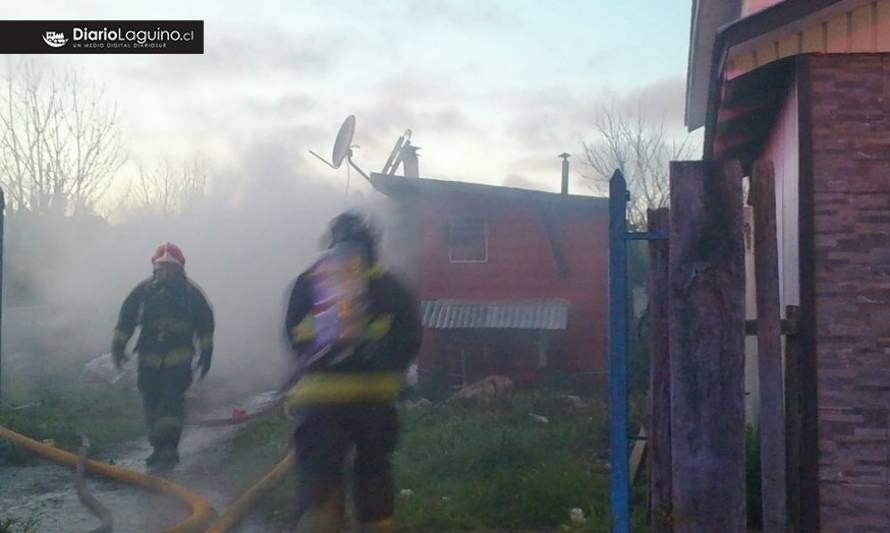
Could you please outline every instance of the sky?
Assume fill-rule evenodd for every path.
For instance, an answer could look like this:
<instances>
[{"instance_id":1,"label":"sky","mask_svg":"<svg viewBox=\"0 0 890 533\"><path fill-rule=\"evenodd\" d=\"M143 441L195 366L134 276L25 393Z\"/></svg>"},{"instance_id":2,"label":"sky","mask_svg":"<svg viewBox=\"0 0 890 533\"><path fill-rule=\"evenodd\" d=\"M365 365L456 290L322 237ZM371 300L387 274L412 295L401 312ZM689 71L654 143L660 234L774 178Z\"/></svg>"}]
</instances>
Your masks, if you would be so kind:
<instances>
[{"instance_id":1,"label":"sky","mask_svg":"<svg viewBox=\"0 0 890 533\"><path fill-rule=\"evenodd\" d=\"M560 152L572 153L572 191L591 193L583 181L582 142L593 137L591 122L603 106L640 110L649 118L681 131L691 0L560 0L395 0L189 1L154 0L149 2L43 0L39 2L0 0L0 16L5 19L204 19L205 51L204 55L81 55L31 56L53 68L71 67L105 88L105 96L117 104L128 157L120 181L132 180L137 165L202 157L213 168L251 168L255 155L274 151L298 173L345 188L347 169L330 170L307 153L311 149L328 156L339 125L349 113L357 116L354 160L367 172L380 170L399 134L411 128L413 144L420 146L420 173L424 177L559 190Z\"/></svg>"}]
</instances>

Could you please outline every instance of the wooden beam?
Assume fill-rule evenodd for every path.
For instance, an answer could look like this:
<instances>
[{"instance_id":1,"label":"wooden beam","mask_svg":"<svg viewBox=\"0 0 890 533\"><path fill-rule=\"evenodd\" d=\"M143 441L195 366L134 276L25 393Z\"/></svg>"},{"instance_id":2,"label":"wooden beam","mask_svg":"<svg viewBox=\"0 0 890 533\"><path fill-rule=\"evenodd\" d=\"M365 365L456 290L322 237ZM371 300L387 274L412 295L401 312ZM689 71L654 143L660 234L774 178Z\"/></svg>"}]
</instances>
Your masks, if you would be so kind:
<instances>
[{"instance_id":1,"label":"wooden beam","mask_svg":"<svg viewBox=\"0 0 890 533\"><path fill-rule=\"evenodd\" d=\"M744 321L745 279L742 209L741 166L736 162L699 161L670 163L671 200L669 258L669 341L671 385L672 526L675 533L712 531L742 533L746 530L745 493Z\"/></svg>"},{"instance_id":2,"label":"wooden beam","mask_svg":"<svg viewBox=\"0 0 890 533\"><path fill-rule=\"evenodd\" d=\"M569 273L569 269L563 253L555 234L552 220L546 207L542 201L537 201L536 207L545 232L550 251L551 258L554 266L554 271L558 278L565 279Z\"/></svg>"},{"instance_id":3,"label":"wooden beam","mask_svg":"<svg viewBox=\"0 0 890 533\"><path fill-rule=\"evenodd\" d=\"M787 318L781 320L781 327L780 331L782 335L789 336L796 336L799 332L799 320L795 319ZM758 333L758 323L756 319L750 319L745 321L745 336L756 336Z\"/></svg>"},{"instance_id":4,"label":"wooden beam","mask_svg":"<svg viewBox=\"0 0 890 533\"><path fill-rule=\"evenodd\" d=\"M759 388L758 432L760 445L763 533L785 533L787 529L785 429L780 314L779 279L774 169L772 162L760 160L754 163L751 178L751 191L750 200L754 214L754 251L758 332L757 352Z\"/></svg>"},{"instance_id":5,"label":"wooden beam","mask_svg":"<svg viewBox=\"0 0 890 533\"><path fill-rule=\"evenodd\" d=\"M638 475L641 466L646 455L648 440L648 436L644 426L641 426L638 434L634 441L630 456L630 469L629 476L630 484L633 485Z\"/></svg>"},{"instance_id":6,"label":"wooden beam","mask_svg":"<svg viewBox=\"0 0 890 533\"><path fill-rule=\"evenodd\" d=\"M670 358L668 324L669 302L669 248L667 240L650 240L648 244L647 281L648 305L648 325L650 368L649 399L649 450L648 454L650 531L654 533L666 533L670 531L671 488L670 390ZM669 233L669 209L664 208L647 211L648 231Z\"/></svg>"},{"instance_id":7,"label":"wooden beam","mask_svg":"<svg viewBox=\"0 0 890 533\"><path fill-rule=\"evenodd\" d=\"M800 457L802 444L801 431L802 403L801 398L801 357L800 338L796 335L785 337L785 412L786 434L786 475L789 531L801 532L801 484ZM800 306L787 306L785 315L790 320L799 320L801 313Z\"/></svg>"},{"instance_id":8,"label":"wooden beam","mask_svg":"<svg viewBox=\"0 0 890 533\"><path fill-rule=\"evenodd\" d=\"M799 248L800 332L801 439L802 443L800 457L801 522L799 531L820 531L820 480L818 418L818 349L816 319L816 276L815 265L817 261L815 249L815 192L814 188L815 162L813 132L814 116L813 79L810 55L797 57L798 103L799 184L798 241Z\"/></svg>"}]
</instances>

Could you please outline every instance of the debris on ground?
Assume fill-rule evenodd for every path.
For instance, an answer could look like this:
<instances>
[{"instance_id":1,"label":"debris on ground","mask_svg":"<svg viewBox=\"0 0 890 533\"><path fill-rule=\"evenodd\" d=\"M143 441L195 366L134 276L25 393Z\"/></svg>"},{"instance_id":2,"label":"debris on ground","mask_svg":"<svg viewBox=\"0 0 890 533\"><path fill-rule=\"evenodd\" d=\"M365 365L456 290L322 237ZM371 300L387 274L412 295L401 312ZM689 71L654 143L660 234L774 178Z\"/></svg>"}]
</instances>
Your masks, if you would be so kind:
<instances>
[{"instance_id":1,"label":"debris on ground","mask_svg":"<svg viewBox=\"0 0 890 533\"><path fill-rule=\"evenodd\" d=\"M533 420L540 423L545 424L549 423L549 419L545 416L539 415L533 413L528 413L532 420Z\"/></svg>"},{"instance_id":2,"label":"debris on ground","mask_svg":"<svg viewBox=\"0 0 890 533\"><path fill-rule=\"evenodd\" d=\"M588 406L588 403L583 400L577 395L563 395L556 398L560 400L570 404L575 408L582 409Z\"/></svg>"},{"instance_id":3,"label":"debris on ground","mask_svg":"<svg viewBox=\"0 0 890 533\"><path fill-rule=\"evenodd\" d=\"M583 525L587 520L581 508L573 508L569 510L570 517L570 521L575 525Z\"/></svg>"},{"instance_id":4,"label":"debris on ground","mask_svg":"<svg viewBox=\"0 0 890 533\"><path fill-rule=\"evenodd\" d=\"M513 390L513 382L509 377L500 375L493 375L471 384L464 387L455 393L450 399L453 400L490 398L503 395Z\"/></svg>"},{"instance_id":5,"label":"debris on ground","mask_svg":"<svg viewBox=\"0 0 890 533\"><path fill-rule=\"evenodd\" d=\"M415 400L409 400L404 402L403 405L407 408L411 409L421 407L426 407L434 404L428 399L424 397L421 397Z\"/></svg>"}]
</instances>

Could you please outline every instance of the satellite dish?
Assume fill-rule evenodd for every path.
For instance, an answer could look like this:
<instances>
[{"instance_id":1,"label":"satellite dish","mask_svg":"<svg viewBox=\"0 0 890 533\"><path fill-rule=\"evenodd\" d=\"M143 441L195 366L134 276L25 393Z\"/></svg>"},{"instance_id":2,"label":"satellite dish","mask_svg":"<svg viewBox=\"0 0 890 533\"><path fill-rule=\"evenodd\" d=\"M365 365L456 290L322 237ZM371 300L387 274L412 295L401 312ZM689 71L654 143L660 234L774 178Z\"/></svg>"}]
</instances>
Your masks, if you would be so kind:
<instances>
[{"instance_id":1,"label":"satellite dish","mask_svg":"<svg viewBox=\"0 0 890 533\"><path fill-rule=\"evenodd\" d=\"M313 151L309 150L311 154L332 168L337 169L341 166L344 159L351 156L351 145L355 129L355 115L349 115L344 121L339 130L334 143L332 154L332 161L329 162Z\"/></svg>"},{"instance_id":2,"label":"satellite dish","mask_svg":"<svg viewBox=\"0 0 890 533\"><path fill-rule=\"evenodd\" d=\"M337 169L341 166L344 159L348 161L349 165L357 171L370 183L370 179L367 174L352 161L352 142L355 129L355 115L349 115L344 121L340 128L336 137L332 153L332 162L329 162L313 151L309 150L311 154L332 168Z\"/></svg>"},{"instance_id":3,"label":"satellite dish","mask_svg":"<svg viewBox=\"0 0 890 533\"><path fill-rule=\"evenodd\" d=\"M344 121L339 130L335 141L332 153L332 167L339 168L345 158L349 153L355 130L355 115L349 115Z\"/></svg>"}]
</instances>

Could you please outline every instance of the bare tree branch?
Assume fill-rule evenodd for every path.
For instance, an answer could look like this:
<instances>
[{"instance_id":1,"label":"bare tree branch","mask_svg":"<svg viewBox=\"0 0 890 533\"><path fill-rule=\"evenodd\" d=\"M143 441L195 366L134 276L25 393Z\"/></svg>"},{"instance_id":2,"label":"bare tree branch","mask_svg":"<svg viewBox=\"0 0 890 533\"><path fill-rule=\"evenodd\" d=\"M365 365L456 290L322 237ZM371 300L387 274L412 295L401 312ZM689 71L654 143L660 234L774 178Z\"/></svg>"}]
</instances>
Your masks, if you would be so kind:
<instances>
[{"instance_id":1,"label":"bare tree branch","mask_svg":"<svg viewBox=\"0 0 890 533\"><path fill-rule=\"evenodd\" d=\"M3 88L0 94L0 183L9 191L11 211L29 211L36 214L76 214L93 212L98 201L102 198L125 159L118 123L116 107L107 105L103 91L96 86L84 84L73 71L44 71L31 62L16 63L8 62L3 77Z\"/></svg>"},{"instance_id":2,"label":"bare tree branch","mask_svg":"<svg viewBox=\"0 0 890 533\"><path fill-rule=\"evenodd\" d=\"M636 113L621 112L613 106L603 108L593 124L595 139L583 143L586 166L590 169L590 173L583 176L591 182L591 186L602 192L608 190L608 181L616 169L621 170L627 181L631 196L631 200L628 206L628 217L631 225L641 227L646 223L646 209L667 206L669 199L669 161L687 159L692 156L694 149L688 135L679 142L669 136L663 122L650 122L639 109Z\"/></svg>"},{"instance_id":3,"label":"bare tree branch","mask_svg":"<svg viewBox=\"0 0 890 533\"><path fill-rule=\"evenodd\" d=\"M194 158L175 169L166 159L149 170L139 164L138 178L127 193L129 208L158 215L165 218L184 213L194 206L206 194L207 172L203 162L199 157Z\"/></svg>"}]
</instances>

